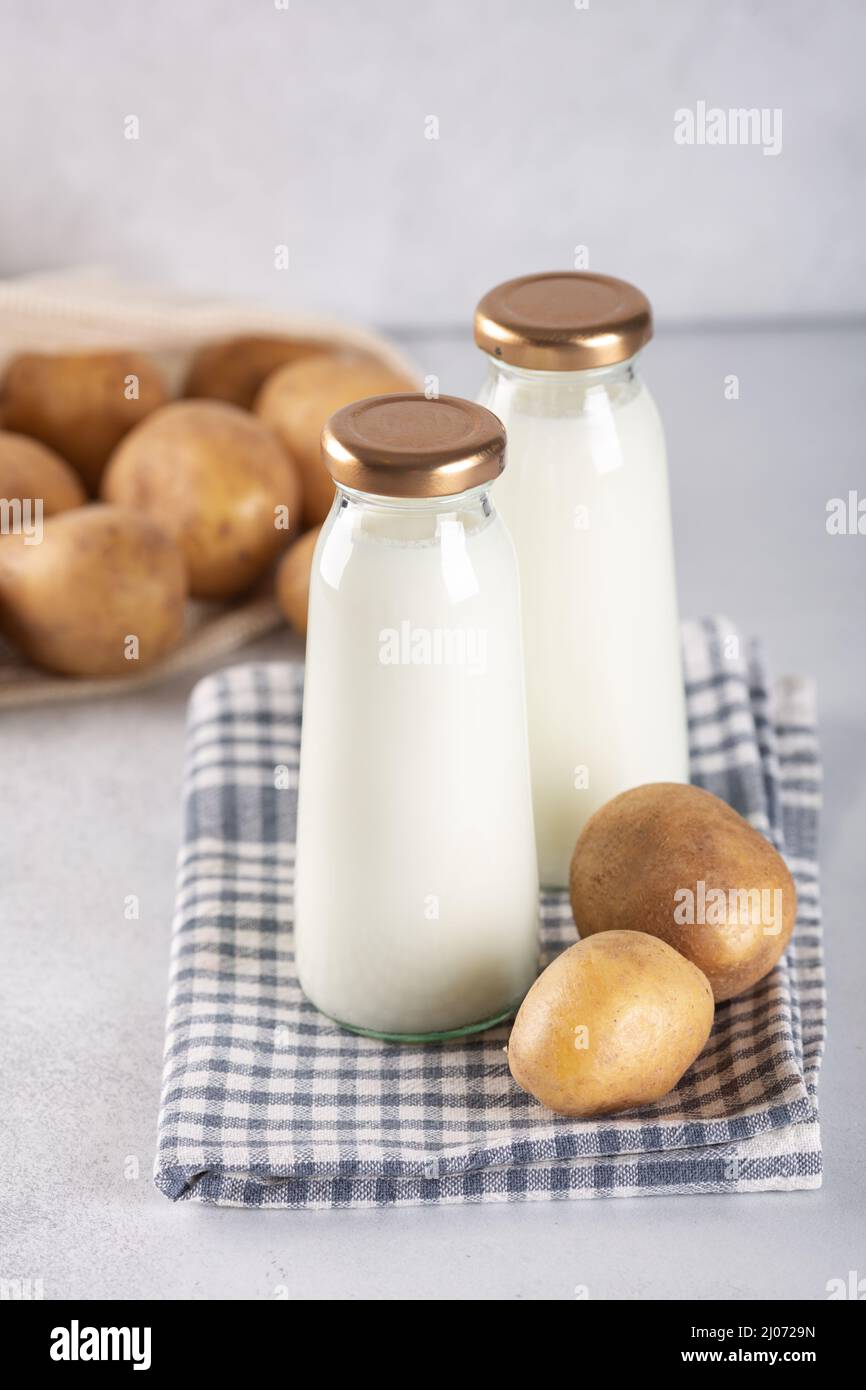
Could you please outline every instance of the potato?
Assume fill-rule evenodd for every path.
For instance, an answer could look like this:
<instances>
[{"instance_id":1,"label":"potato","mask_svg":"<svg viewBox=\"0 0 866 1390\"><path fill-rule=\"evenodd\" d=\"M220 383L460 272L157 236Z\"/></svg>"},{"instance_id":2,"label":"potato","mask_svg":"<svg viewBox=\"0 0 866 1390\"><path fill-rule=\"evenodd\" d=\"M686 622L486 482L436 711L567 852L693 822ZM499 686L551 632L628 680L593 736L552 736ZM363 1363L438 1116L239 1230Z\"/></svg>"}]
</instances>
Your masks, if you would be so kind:
<instances>
[{"instance_id":1,"label":"potato","mask_svg":"<svg viewBox=\"0 0 866 1390\"><path fill-rule=\"evenodd\" d=\"M319 525L328 515L334 496L334 484L322 460L320 443L323 426L334 411L356 400L375 395L416 390L418 383L373 359L354 355L315 357L280 369L267 380L256 401L255 413L274 429L298 463L302 474L304 501L303 523L305 528Z\"/></svg>"},{"instance_id":2,"label":"potato","mask_svg":"<svg viewBox=\"0 0 866 1390\"><path fill-rule=\"evenodd\" d=\"M122 509L95 504L48 518L41 544L28 545L22 536L8 536L0 546L0 624L8 636L31 660L57 673L74 676L131 676L153 665L177 644L183 632L186 585L183 557L176 543L153 521Z\"/></svg>"},{"instance_id":3,"label":"potato","mask_svg":"<svg viewBox=\"0 0 866 1390\"><path fill-rule=\"evenodd\" d=\"M260 421L235 406L216 401L182 401L166 406L134 429L113 454L102 484L104 498L157 519L180 544L186 559L192 594L204 598L228 598L246 589L264 573L289 540L302 510L298 473L274 434Z\"/></svg>"},{"instance_id":4,"label":"potato","mask_svg":"<svg viewBox=\"0 0 866 1390\"><path fill-rule=\"evenodd\" d=\"M236 337L204 346L194 355L188 371L183 393L187 397L218 399L251 410L259 390L268 376L277 369L326 350L325 344L314 340L261 335Z\"/></svg>"},{"instance_id":5,"label":"potato","mask_svg":"<svg viewBox=\"0 0 866 1390\"><path fill-rule=\"evenodd\" d=\"M637 931L611 931L574 944L553 961L534 983L518 1011L507 1048L508 1065L516 1082L545 1106L560 1114L585 1118L624 1111L659 1100L675 1086L703 1049L712 1027L714 1008L710 984L696 967L663 942Z\"/></svg>"},{"instance_id":6,"label":"potato","mask_svg":"<svg viewBox=\"0 0 866 1390\"><path fill-rule=\"evenodd\" d=\"M119 440L138 422L167 399L167 393L154 363L139 353L124 351L68 354L20 354L9 363L2 387L4 429L33 437L52 447L76 469L90 492L95 493L107 459Z\"/></svg>"},{"instance_id":7,"label":"potato","mask_svg":"<svg viewBox=\"0 0 866 1390\"><path fill-rule=\"evenodd\" d=\"M293 544L280 561L276 577L276 595L285 617L294 630L302 636L306 636L310 578L313 555L321 528L317 527L306 532Z\"/></svg>"},{"instance_id":8,"label":"potato","mask_svg":"<svg viewBox=\"0 0 866 1390\"><path fill-rule=\"evenodd\" d=\"M610 930L631 929L650 934L674 947L703 971L711 983L717 1002L740 995L772 970L790 940L796 917L796 890L787 866L769 841L720 799L700 788L674 783L654 783L624 792L601 807L587 822L577 842L571 862L570 896L579 935L584 938Z\"/></svg>"},{"instance_id":9,"label":"potato","mask_svg":"<svg viewBox=\"0 0 866 1390\"><path fill-rule=\"evenodd\" d=\"M43 516L47 516L82 506L86 501L86 493L78 476L56 452L39 442L23 435L0 430L0 498L8 502L29 500L32 506L41 499Z\"/></svg>"}]
</instances>

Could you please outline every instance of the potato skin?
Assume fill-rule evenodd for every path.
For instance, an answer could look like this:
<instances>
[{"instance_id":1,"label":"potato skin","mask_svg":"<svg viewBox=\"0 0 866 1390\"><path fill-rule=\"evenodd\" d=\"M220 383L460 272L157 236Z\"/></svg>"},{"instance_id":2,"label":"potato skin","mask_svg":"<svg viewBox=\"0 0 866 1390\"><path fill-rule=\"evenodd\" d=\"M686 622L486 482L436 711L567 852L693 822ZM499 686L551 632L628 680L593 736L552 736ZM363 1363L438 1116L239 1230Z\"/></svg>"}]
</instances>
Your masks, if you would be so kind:
<instances>
[{"instance_id":1,"label":"potato skin","mask_svg":"<svg viewBox=\"0 0 866 1390\"><path fill-rule=\"evenodd\" d=\"M304 501L303 525L306 529L321 524L329 512L334 496L334 484L321 458L321 432L330 415L339 408L354 401L375 395L416 390L418 383L409 376L401 374L373 359L354 355L328 355L316 357L282 368L267 379L255 403L255 414L273 428L297 462L302 474Z\"/></svg>"},{"instance_id":2,"label":"potato skin","mask_svg":"<svg viewBox=\"0 0 866 1390\"><path fill-rule=\"evenodd\" d=\"M183 634L186 581L182 554L172 539L152 521L121 509L96 504L48 518L41 544L26 546L22 537L9 535L0 546L0 623L11 640L34 662L63 675L92 677L133 676L154 664L177 644ZM139 659L126 659L125 639L132 634L139 640Z\"/></svg>"},{"instance_id":3,"label":"potato skin","mask_svg":"<svg viewBox=\"0 0 866 1390\"><path fill-rule=\"evenodd\" d=\"M310 580L313 555L321 528L317 527L306 532L295 541L280 561L276 577L276 595L281 608L291 627L301 636L306 636Z\"/></svg>"},{"instance_id":4,"label":"potato skin","mask_svg":"<svg viewBox=\"0 0 866 1390\"><path fill-rule=\"evenodd\" d=\"M226 599L250 587L268 568L289 540L301 513L300 483L296 469L273 433L257 419L233 405L214 401L182 401L166 406L136 428L116 449L103 480L103 497L156 519L178 542L185 555L192 594L200 598ZM274 522L278 506L288 508L289 529L279 529Z\"/></svg>"},{"instance_id":5,"label":"potato skin","mask_svg":"<svg viewBox=\"0 0 866 1390\"><path fill-rule=\"evenodd\" d=\"M63 354L21 354L11 360L2 385L4 429L35 437L58 452L79 474L88 490L94 494L109 456L121 438L141 420L168 399L167 392L154 362L136 351ZM126 380L130 375L138 378L138 399L126 399Z\"/></svg>"},{"instance_id":6,"label":"potato skin","mask_svg":"<svg viewBox=\"0 0 866 1390\"><path fill-rule=\"evenodd\" d=\"M659 1100L674 1087L704 1048L712 1027L714 1007L710 984L696 967L663 942L639 932L611 931L574 944L554 960L534 983L518 1011L506 1051L513 1080L546 1107L562 1115L585 1118L621 1112Z\"/></svg>"},{"instance_id":7,"label":"potato skin","mask_svg":"<svg viewBox=\"0 0 866 1390\"><path fill-rule=\"evenodd\" d=\"M56 452L40 442L27 436L0 430L0 497L8 500L21 499L42 500L44 517L83 506L88 498L78 475Z\"/></svg>"},{"instance_id":8,"label":"potato skin","mask_svg":"<svg viewBox=\"0 0 866 1390\"><path fill-rule=\"evenodd\" d=\"M325 351L325 345L314 340L294 339L273 335L245 335L205 345L194 356L188 369L183 392L184 397L217 399L251 411L258 392L269 375L281 367Z\"/></svg>"},{"instance_id":9,"label":"potato skin","mask_svg":"<svg viewBox=\"0 0 866 1390\"><path fill-rule=\"evenodd\" d=\"M796 887L784 861L768 840L719 798L702 789L676 783L652 783L626 791L602 806L585 825L573 853L570 875L571 904L580 938L615 929L634 929L664 940L700 968L710 981L717 1002L740 995L769 973L782 955L792 935L796 918ZM708 890L781 890L782 923L777 935L767 933L759 915L738 910L739 921L728 924L680 924L675 920L676 894L685 888L696 894L699 879Z\"/></svg>"}]
</instances>

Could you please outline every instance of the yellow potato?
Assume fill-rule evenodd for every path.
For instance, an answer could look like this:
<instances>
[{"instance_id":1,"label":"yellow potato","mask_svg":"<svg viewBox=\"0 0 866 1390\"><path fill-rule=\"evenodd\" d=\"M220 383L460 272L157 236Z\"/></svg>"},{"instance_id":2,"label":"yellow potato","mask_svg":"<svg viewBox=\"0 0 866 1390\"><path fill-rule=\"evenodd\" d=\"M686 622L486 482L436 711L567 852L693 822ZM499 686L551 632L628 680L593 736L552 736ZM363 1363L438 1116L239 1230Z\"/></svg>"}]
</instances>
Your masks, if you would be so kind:
<instances>
[{"instance_id":1,"label":"yellow potato","mask_svg":"<svg viewBox=\"0 0 866 1390\"><path fill-rule=\"evenodd\" d=\"M96 492L105 463L117 443L132 427L167 399L167 392L155 365L146 357L133 351L66 354L22 354L11 360L2 384L3 428L39 439L57 452L76 469L90 492Z\"/></svg>"},{"instance_id":2,"label":"yellow potato","mask_svg":"<svg viewBox=\"0 0 866 1390\"><path fill-rule=\"evenodd\" d=\"M276 592L278 601L289 624L302 636L306 636L310 578L313 555L321 528L316 527L306 532L296 540L280 561L276 577Z\"/></svg>"},{"instance_id":3,"label":"yellow potato","mask_svg":"<svg viewBox=\"0 0 866 1390\"><path fill-rule=\"evenodd\" d=\"M60 674L91 677L132 676L154 664L177 644L183 634L186 585L183 557L175 542L153 521L118 508L94 504L46 519L42 543L30 545L19 535L6 537L0 547L0 624L8 637L34 662Z\"/></svg>"},{"instance_id":4,"label":"yellow potato","mask_svg":"<svg viewBox=\"0 0 866 1390\"><path fill-rule=\"evenodd\" d=\"M297 528L301 510L300 484L296 469L273 433L259 420L235 406L215 401L182 401L166 406L136 428L114 452L102 483L105 499L153 517L177 540L185 554L192 595L204 598L227 598L246 590L265 573Z\"/></svg>"},{"instance_id":5,"label":"yellow potato","mask_svg":"<svg viewBox=\"0 0 866 1390\"><path fill-rule=\"evenodd\" d=\"M262 335L246 335L206 345L195 354L188 370L183 393L187 397L218 399L251 410L257 394L267 377L278 368L327 350L323 344L314 340Z\"/></svg>"},{"instance_id":6,"label":"yellow potato","mask_svg":"<svg viewBox=\"0 0 866 1390\"><path fill-rule=\"evenodd\" d=\"M334 497L334 484L321 458L321 432L330 415L339 408L356 400L376 395L417 390L417 382L371 358L345 355L316 357L282 368L269 377L256 400L255 413L274 429L298 464L302 475L304 502L304 528L320 525L327 515Z\"/></svg>"},{"instance_id":7,"label":"yellow potato","mask_svg":"<svg viewBox=\"0 0 866 1390\"><path fill-rule=\"evenodd\" d=\"M796 888L785 863L771 843L723 801L704 790L680 783L646 784L623 793L602 806L585 825L573 852L570 875L571 904L580 937L611 930L630 929L650 934L671 945L701 969L711 983L717 1001L737 996L764 977L779 960L792 934L796 917Z\"/></svg>"},{"instance_id":8,"label":"yellow potato","mask_svg":"<svg viewBox=\"0 0 866 1390\"><path fill-rule=\"evenodd\" d=\"M43 515L47 516L82 506L87 500L85 491L77 473L69 467L59 455L41 442L22 435L0 430L0 498L8 501L29 502L32 506L40 499L42 503Z\"/></svg>"},{"instance_id":9,"label":"yellow potato","mask_svg":"<svg viewBox=\"0 0 866 1390\"><path fill-rule=\"evenodd\" d=\"M637 931L610 931L575 944L556 958L533 984L516 1017L506 1052L513 1079L544 1106L560 1114L585 1118L625 1111L659 1100L675 1086L704 1048L712 1027L714 1008L711 985L697 968L665 943Z\"/></svg>"}]
</instances>

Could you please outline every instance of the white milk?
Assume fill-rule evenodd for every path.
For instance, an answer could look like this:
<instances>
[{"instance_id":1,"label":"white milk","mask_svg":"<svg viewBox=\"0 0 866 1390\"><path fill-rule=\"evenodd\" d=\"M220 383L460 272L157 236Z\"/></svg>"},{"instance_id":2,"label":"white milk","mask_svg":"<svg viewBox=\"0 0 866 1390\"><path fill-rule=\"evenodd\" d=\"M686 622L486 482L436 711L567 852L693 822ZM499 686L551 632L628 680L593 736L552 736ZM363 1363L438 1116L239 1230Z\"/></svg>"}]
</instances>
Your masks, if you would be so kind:
<instances>
[{"instance_id":1,"label":"white milk","mask_svg":"<svg viewBox=\"0 0 866 1390\"><path fill-rule=\"evenodd\" d=\"M512 1011L533 981L537 966L537 884L520 645L517 568L512 543L484 491L442 501L394 502L339 494L315 552L311 583L300 778L295 929L298 970L305 993L324 1013L351 1027L391 1035L420 1035L464 1029Z\"/></svg>"},{"instance_id":2,"label":"white milk","mask_svg":"<svg viewBox=\"0 0 866 1390\"><path fill-rule=\"evenodd\" d=\"M594 372L547 373L494 366L480 401L503 420L508 434L508 466L497 490L497 501L518 551L523 603L523 632L534 806L541 883L549 887L567 884L570 859L579 831L592 812L617 793L646 781L688 781L688 752L664 437L655 404L629 363Z\"/></svg>"}]
</instances>

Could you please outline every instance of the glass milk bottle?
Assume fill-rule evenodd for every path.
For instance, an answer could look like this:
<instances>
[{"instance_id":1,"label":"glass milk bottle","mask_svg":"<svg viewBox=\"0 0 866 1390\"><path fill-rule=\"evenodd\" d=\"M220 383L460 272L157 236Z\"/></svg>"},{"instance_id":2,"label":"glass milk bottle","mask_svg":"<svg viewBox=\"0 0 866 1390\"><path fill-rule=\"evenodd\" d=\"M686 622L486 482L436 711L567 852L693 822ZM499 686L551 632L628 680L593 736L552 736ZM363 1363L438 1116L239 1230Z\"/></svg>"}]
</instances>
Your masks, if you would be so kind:
<instances>
[{"instance_id":1,"label":"glass milk bottle","mask_svg":"<svg viewBox=\"0 0 866 1390\"><path fill-rule=\"evenodd\" d=\"M482 407L456 398L395 395L359 401L335 413L323 432L323 456L338 491L315 550L311 574L298 810L295 936L299 980L309 1000L342 1026L377 1036L409 1040L477 1031L513 1013L536 975L538 887L526 728L517 567L513 546L494 505L491 488L504 466L505 436L500 422Z\"/></svg>"},{"instance_id":2,"label":"glass milk bottle","mask_svg":"<svg viewBox=\"0 0 866 1390\"><path fill-rule=\"evenodd\" d=\"M688 781L688 747L664 436L656 407L639 374L637 355L653 334L650 304L639 290L617 279L588 273L550 273L523 277L497 286L480 301L475 318L475 341L489 356L489 374L480 400L503 420L509 436L509 469L496 498L515 543L520 569L533 799L541 883L550 887L566 886L574 843L588 816L618 792L648 781Z\"/></svg>"}]
</instances>

